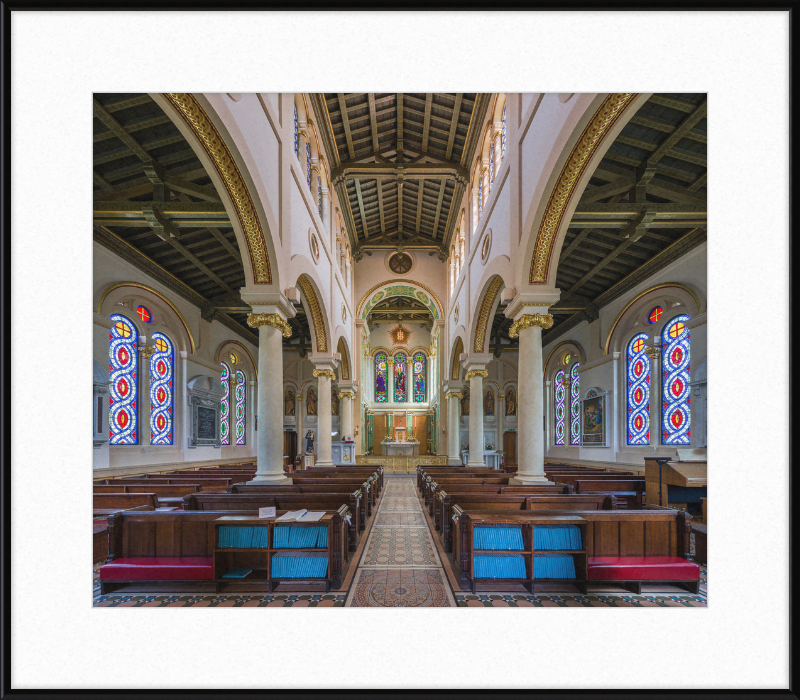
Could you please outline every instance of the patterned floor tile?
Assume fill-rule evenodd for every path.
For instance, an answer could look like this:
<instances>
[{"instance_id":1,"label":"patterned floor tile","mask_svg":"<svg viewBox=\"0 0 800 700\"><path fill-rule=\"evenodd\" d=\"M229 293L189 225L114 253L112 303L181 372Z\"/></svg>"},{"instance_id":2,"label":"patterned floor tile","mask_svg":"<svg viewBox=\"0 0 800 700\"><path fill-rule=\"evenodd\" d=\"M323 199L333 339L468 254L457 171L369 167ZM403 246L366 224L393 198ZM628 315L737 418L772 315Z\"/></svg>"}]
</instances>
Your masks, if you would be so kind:
<instances>
[{"instance_id":1,"label":"patterned floor tile","mask_svg":"<svg viewBox=\"0 0 800 700\"><path fill-rule=\"evenodd\" d=\"M186 595L178 596L160 595L156 596L134 595L100 595L94 602L94 607L246 607L343 607L345 602L345 594L301 594L233 595Z\"/></svg>"},{"instance_id":2,"label":"patterned floor tile","mask_svg":"<svg viewBox=\"0 0 800 700\"><path fill-rule=\"evenodd\" d=\"M691 594L670 596L630 595L535 595L514 593L510 594L496 593L476 594L456 593L455 597L457 606L462 607L707 607L707 600L705 596Z\"/></svg>"},{"instance_id":3,"label":"patterned floor tile","mask_svg":"<svg viewBox=\"0 0 800 700\"><path fill-rule=\"evenodd\" d=\"M369 567L404 566L439 566L438 556L431 540L429 532L424 528L393 528L375 527L370 535L360 565Z\"/></svg>"},{"instance_id":4,"label":"patterned floor tile","mask_svg":"<svg viewBox=\"0 0 800 700\"><path fill-rule=\"evenodd\" d=\"M400 570L377 570L373 571L364 569L359 572L355 585L355 589L349 602L349 607L450 607L455 605L441 571L437 569L424 570L425 576L418 575L419 570L404 569Z\"/></svg>"}]
</instances>

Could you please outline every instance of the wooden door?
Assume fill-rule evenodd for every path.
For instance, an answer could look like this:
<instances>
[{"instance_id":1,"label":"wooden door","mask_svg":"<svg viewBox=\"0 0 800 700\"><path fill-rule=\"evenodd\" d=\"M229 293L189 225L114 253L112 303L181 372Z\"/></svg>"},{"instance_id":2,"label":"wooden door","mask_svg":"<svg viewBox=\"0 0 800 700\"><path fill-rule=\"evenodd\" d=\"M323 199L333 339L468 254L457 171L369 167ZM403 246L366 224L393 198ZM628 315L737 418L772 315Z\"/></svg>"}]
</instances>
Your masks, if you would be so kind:
<instances>
[{"instance_id":1,"label":"wooden door","mask_svg":"<svg viewBox=\"0 0 800 700\"><path fill-rule=\"evenodd\" d=\"M388 416L385 414L375 414L373 417L373 454L378 455L382 454L382 448L381 441L387 436L387 420Z\"/></svg>"},{"instance_id":2,"label":"wooden door","mask_svg":"<svg viewBox=\"0 0 800 700\"><path fill-rule=\"evenodd\" d=\"M514 432L505 432L503 436L503 442L504 460L506 465L517 465L516 438L518 433Z\"/></svg>"},{"instance_id":3,"label":"wooden door","mask_svg":"<svg viewBox=\"0 0 800 700\"><path fill-rule=\"evenodd\" d=\"M284 466L293 464L297 454L297 433L293 431L284 431L284 450L283 454L287 457L284 461Z\"/></svg>"},{"instance_id":4,"label":"wooden door","mask_svg":"<svg viewBox=\"0 0 800 700\"><path fill-rule=\"evenodd\" d=\"M429 455L428 446L427 415L420 415L415 417L415 435L419 442L419 455Z\"/></svg>"}]
</instances>

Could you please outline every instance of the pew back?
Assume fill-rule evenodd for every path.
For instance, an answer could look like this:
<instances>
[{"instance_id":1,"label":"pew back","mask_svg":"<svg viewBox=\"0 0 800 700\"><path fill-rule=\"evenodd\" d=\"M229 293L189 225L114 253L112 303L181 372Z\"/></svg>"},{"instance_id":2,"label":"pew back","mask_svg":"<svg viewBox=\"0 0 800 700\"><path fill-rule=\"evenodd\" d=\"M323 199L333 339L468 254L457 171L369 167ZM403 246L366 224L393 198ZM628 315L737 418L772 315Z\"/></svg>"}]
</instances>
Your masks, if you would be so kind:
<instances>
[{"instance_id":1,"label":"pew back","mask_svg":"<svg viewBox=\"0 0 800 700\"><path fill-rule=\"evenodd\" d=\"M151 506L154 508L158 508L158 497L153 493L95 493L93 496L93 508L127 508L135 506Z\"/></svg>"}]
</instances>

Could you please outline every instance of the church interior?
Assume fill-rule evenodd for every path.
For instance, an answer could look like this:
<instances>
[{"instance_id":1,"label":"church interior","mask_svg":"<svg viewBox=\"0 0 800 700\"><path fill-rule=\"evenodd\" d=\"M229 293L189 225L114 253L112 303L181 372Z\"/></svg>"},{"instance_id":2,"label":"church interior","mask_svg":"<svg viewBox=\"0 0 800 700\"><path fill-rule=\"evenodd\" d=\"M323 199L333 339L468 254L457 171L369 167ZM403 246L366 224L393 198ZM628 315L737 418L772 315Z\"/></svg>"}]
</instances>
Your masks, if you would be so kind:
<instances>
[{"instance_id":1,"label":"church interior","mask_svg":"<svg viewBox=\"0 0 800 700\"><path fill-rule=\"evenodd\" d=\"M707 607L707 95L703 93L94 93L93 106L93 607Z\"/></svg>"}]
</instances>

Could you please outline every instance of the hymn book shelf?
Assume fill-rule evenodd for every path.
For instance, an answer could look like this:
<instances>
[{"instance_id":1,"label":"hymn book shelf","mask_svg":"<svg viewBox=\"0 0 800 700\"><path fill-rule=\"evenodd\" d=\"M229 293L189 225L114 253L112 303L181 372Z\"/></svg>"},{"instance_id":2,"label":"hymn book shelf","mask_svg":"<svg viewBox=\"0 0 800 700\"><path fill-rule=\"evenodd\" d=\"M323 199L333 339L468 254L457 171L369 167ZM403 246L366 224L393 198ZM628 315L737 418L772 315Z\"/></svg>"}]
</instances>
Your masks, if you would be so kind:
<instances>
[{"instance_id":1,"label":"hymn book shelf","mask_svg":"<svg viewBox=\"0 0 800 700\"><path fill-rule=\"evenodd\" d=\"M306 581L313 583L324 583L326 592L339 585L341 578L341 545L340 531L341 515L328 512L317 522L300 523L296 522L278 522L274 519L256 518L248 516L223 516L214 521L214 544L213 577L218 587L226 584L255 582L259 585L267 585L270 593L275 585L284 582ZM292 575L282 575L276 571L278 565L274 560L276 554L285 557L292 553L303 553L302 557L324 556L327 562L324 576ZM325 528L327 546L306 547L276 546L276 530L283 527L306 528ZM266 546L256 547L240 547L220 546L223 527L265 529L266 533L254 536L264 542ZM237 569L252 569L242 578L227 578L224 574Z\"/></svg>"},{"instance_id":2,"label":"hymn book shelf","mask_svg":"<svg viewBox=\"0 0 800 700\"><path fill-rule=\"evenodd\" d=\"M474 594L478 583L505 584L522 584L532 593L535 582L550 583L570 583L583 592L587 591L587 553L585 548L586 536L586 520L578 516L539 516L507 514L485 516L463 512L461 516L465 521L461 529L462 540L461 555L465 560L469 586ZM475 557L485 556L514 555L521 556L524 562L525 576L502 578L477 576ZM580 534L581 549L540 549L534 547L534 530L543 526L550 528L557 526L571 526L576 528ZM496 528L504 526L520 530L521 540L521 549L481 549L474 547L475 537L475 530ZM534 570L534 555L567 555L571 557L576 577L546 577L536 576Z\"/></svg>"}]
</instances>

